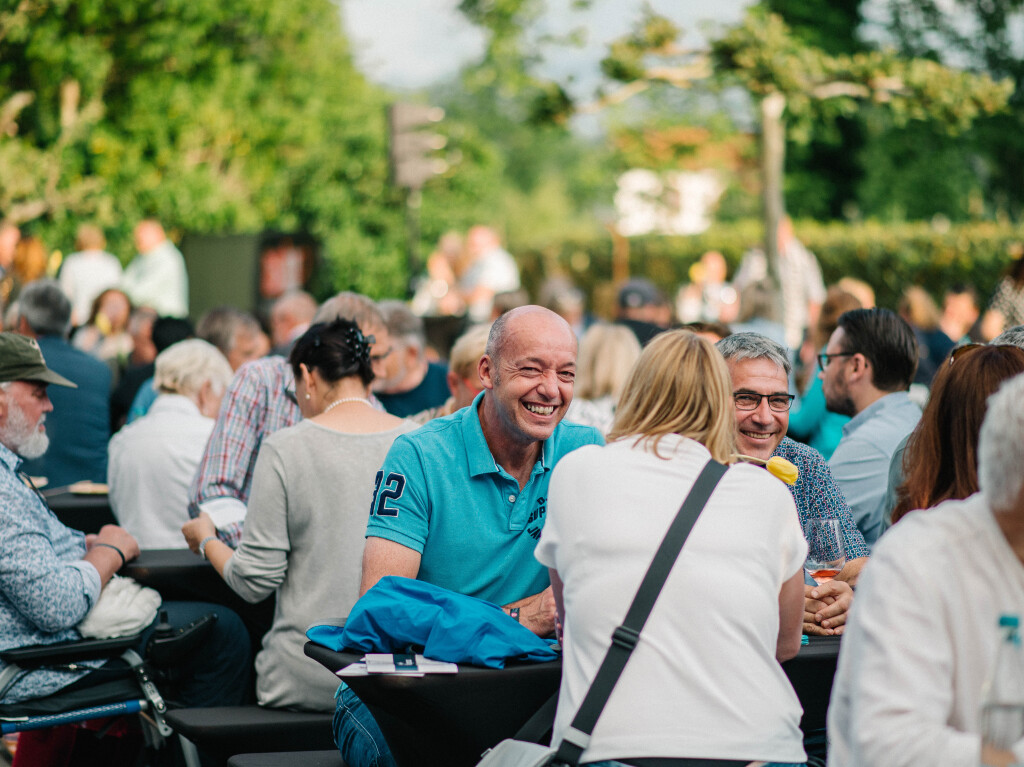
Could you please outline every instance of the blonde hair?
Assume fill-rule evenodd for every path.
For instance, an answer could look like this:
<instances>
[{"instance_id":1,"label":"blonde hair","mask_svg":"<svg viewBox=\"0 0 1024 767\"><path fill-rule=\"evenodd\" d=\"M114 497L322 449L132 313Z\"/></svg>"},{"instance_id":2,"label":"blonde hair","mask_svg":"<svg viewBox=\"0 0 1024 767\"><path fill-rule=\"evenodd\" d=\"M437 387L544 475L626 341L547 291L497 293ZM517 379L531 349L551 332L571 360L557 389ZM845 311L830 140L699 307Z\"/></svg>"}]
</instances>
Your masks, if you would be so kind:
<instances>
[{"instance_id":1,"label":"blonde hair","mask_svg":"<svg viewBox=\"0 0 1024 767\"><path fill-rule=\"evenodd\" d=\"M103 232L97 225L85 223L80 225L76 231L75 242L76 249L81 251L94 250L102 250L106 245L106 240Z\"/></svg>"},{"instance_id":2,"label":"blonde hair","mask_svg":"<svg viewBox=\"0 0 1024 767\"><path fill-rule=\"evenodd\" d=\"M717 461L728 462L733 451L735 427L735 418L731 400L731 382L726 364L722 356L710 342L686 330L673 330L659 334L647 344L636 363L621 395L614 422L608 436L609 441L635 436L639 441L650 441L656 454L659 440L667 434L678 434L702 443Z\"/></svg>"},{"instance_id":3,"label":"blonde hair","mask_svg":"<svg viewBox=\"0 0 1024 767\"><path fill-rule=\"evenodd\" d=\"M608 395L617 397L625 385L633 365L640 356L641 348L634 333L627 326L598 323L588 329L581 340L578 357L574 396L581 399L594 399Z\"/></svg>"},{"instance_id":4,"label":"blonde hair","mask_svg":"<svg viewBox=\"0 0 1024 767\"><path fill-rule=\"evenodd\" d=\"M899 314L911 325L925 331L931 331L937 328L941 321L941 312L934 300L927 291L919 286L914 285L905 289L899 304Z\"/></svg>"},{"instance_id":5,"label":"blonde hair","mask_svg":"<svg viewBox=\"0 0 1024 767\"><path fill-rule=\"evenodd\" d=\"M196 396L205 384L209 383L216 394L223 393L232 380L233 372L224 355L214 345L199 339L187 339L171 345L156 357L155 362L154 385L159 392L180 394L190 397Z\"/></svg>"},{"instance_id":6,"label":"blonde hair","mask_svg":"<svg viewBox=\"0 0 1024 767\"><path fill-rule=\"evenodd\" d=\"M477 380L477 370L480 359L485 355L490 326L486 324L480 324L472 327L460 336L453 345L449 355L449 368L461 378Z\"/></svg>"}]
</instances>

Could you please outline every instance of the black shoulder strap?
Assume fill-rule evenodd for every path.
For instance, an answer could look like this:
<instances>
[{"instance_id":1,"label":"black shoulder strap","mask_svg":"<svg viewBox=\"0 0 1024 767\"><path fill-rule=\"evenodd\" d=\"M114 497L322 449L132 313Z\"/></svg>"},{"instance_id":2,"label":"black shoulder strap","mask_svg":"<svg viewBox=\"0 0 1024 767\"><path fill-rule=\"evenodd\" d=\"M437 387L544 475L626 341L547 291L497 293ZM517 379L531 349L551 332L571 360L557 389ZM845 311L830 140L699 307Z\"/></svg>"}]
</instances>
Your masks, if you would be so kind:
<instances>
[{"instance_id":1,"label":"black shoulder strap","mask_svg":"<svg viewBox=\"0 0 1024 767\"><path fill-rule=\"evenodd\" d=\"M576 766L588 743L593 729L639 638L640 633L683 546L696 521L721 478L728 469L725 465L712 460L706 464L669 528L642 581L622 623L613 633L612 642L576 715L558 747L554 762Z\"/></svg>"}]
</instances>

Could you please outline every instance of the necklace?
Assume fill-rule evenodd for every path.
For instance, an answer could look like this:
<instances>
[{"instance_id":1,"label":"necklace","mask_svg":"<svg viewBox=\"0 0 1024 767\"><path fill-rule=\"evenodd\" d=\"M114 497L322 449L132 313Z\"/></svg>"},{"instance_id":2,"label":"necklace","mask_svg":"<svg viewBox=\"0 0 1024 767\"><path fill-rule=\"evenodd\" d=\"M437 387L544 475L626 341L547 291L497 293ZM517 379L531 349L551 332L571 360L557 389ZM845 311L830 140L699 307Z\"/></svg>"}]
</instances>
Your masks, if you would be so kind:
<instances>
[{"instance_id":1,"label":"necklace","mask_svg":"<svg viewBox=\"0 0 1024 767\"><path fill-rule=\"evenodd\" d=\"M373 407L373 406L369 399L357 397L345 397L333 401L325 407L321 414L329 412L330 410L339 405L348 402L362 402L369 406Z\"/></svg>"}]
</instances>

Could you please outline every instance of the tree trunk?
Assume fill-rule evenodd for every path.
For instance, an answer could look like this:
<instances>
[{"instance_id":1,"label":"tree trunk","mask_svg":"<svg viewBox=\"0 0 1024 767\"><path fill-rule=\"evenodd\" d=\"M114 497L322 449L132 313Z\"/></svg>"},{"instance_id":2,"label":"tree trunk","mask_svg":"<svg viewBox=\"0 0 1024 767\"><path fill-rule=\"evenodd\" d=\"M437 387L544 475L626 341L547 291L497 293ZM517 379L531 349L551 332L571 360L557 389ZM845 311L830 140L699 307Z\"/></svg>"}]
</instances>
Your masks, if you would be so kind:
<instances>
[{"instance_id":1,"label":"tree trunk","mask_svg":"<svg viewBox=\"0 0 1024 767\"><path fill-rule=\"evenodd\" d=\"M763 192L763 210L765 235L764 250L768 261L769 271L777 289L781 286L779 267L778 238L778 228L784 214L783 177L785 154L785 125L782 117L786 104L786 97L776 91L761 99L760 105L762 137L761 156Z\"/></svg>"}]
</instances>

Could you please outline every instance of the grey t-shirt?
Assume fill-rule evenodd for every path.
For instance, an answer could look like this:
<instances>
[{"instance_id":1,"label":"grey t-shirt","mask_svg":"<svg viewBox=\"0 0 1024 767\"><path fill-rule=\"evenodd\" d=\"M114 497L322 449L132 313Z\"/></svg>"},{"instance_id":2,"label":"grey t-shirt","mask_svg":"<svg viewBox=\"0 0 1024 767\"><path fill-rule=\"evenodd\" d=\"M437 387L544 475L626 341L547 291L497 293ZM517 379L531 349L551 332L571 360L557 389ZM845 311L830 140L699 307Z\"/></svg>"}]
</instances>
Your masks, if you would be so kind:
<instances>
[{"instance_id":1,"label":"grey t-shirt","mask_svg":"<svg viewBox=\"0 0 1024 767\"><path fill-rule=\"evenodd\" d=\"M341 433L307 420L271 435L262 445L256 464L242 541L224 570L224 578L231 588L248 601L256 602L278 589L273 626L263 638L263 648L256 657L257 697L261 705L320 711L333 711L338 680L302 653L307 628L323 618L347 615L358 596L366 528L376 475L395 437L419 427L409 420L389 431L365 434Z\"/></svg>"}]
</instances>

